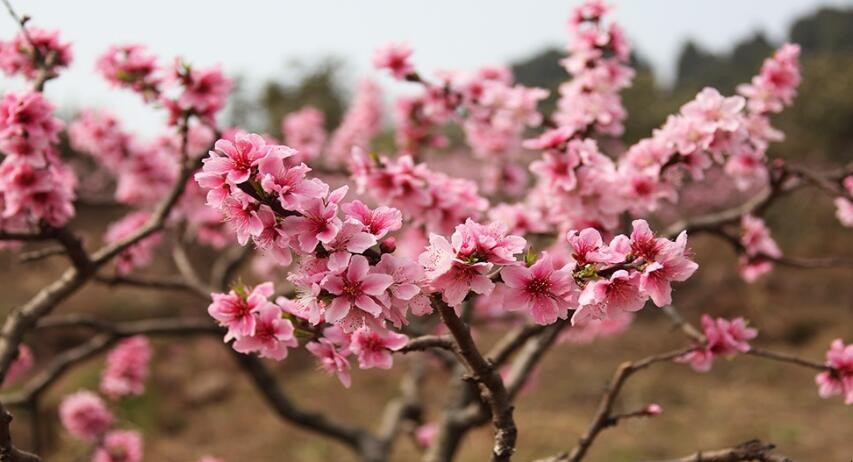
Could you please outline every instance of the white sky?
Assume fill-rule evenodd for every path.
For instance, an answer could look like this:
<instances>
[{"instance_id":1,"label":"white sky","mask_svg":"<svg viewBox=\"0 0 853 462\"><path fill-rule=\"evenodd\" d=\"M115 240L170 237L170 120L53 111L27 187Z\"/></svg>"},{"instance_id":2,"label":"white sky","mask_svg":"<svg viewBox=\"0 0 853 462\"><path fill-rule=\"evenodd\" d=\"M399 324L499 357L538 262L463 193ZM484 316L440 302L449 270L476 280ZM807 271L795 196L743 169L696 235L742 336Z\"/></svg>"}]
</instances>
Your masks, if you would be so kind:
<instances>
[{"instance_id":1,"label":"white sky","mask_svg":"<svg viewBox=\"0 0 853 462\"><path fill-rule=\"evenodd\" d=\"M144 132L154 131L161 117L144 108L135 96L110 88L92 73L94 60L111 43L141 42L165 59L180 55L199 65L221 64L228 75L245 75L250 83L288 75L286 63L294 58L309 62L332 55L346 59L350 78L371 73L370 62L374 48L388 41L406 41L414 47L417 66L426 72L438 68L468 68L483 64L501 63L525 56L548 45L563 45L566 41L566 21L570 8L579 1L535 0L266 0L143 0L11 0L19 12L32 16L34 25L62 30L63 39L72 41L75 57L72 69L47 87L49 96L61 106L87 107L94 106L107 107ZM781 40L793 19L822 5L853 5L853 0L612 0L615 18L624 27L634 47L650 60L663 78L671 77L677 52L688 37L713 50L722 50L757 30L764 30L773 40ZM0 14L0 37L6 39L15 31L15 24L4 13ZM9 87L8 80L0 76L0 87Z\"/></svg>"}]
</instances>

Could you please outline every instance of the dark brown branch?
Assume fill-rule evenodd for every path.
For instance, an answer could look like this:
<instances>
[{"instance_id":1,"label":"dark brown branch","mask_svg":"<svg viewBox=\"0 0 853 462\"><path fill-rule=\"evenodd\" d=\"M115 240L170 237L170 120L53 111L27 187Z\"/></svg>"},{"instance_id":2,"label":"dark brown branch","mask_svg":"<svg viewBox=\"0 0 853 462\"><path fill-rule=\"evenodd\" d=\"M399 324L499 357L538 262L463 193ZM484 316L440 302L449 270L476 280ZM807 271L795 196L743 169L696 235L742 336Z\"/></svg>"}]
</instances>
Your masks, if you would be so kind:
<instances>
[{"instance_id":1,"label":"dark brown branch","mask_svg":"<svg viewBox=\"0 0 853 462\"><path fill-rule=\"evenodd\" d=\"M760 357L772 360L801 366L821 371L835 371L832 367L819 363L785 354L752 347L746 354L753 356Z\"/></svg>"},{"instance_id":2,"label":"dark brown branch","mask_svg":"<svg viewBox=\"0 0 853 462\"><path fill-rule=\"evenodd\" d=\"M615 425L619 421L613 419L613 407L618 396L628 378L638 371L657 363L670 361L691 351L696 347L691 347L653 355L637 361L623 363L618 367L606 389L599 404L597 412L585 433L581 437L577 445L564 460L568 462L577 462L583 459L598 435L605 429Z\"/></svg>"},{"instance_id":3,"label":"dark brown branch","mask_svg":"<svg viewBox=\"0 0 853 462\"><path fill-rule=\"evenodd\" d=\"M257 389L263 396L268 404L284 419L304 428L328 437L345 445L360 453L365 460L376 461L383 461L381 445L377 438L365 430L360 428L332 420L322 413L304 410L300 408L280 389L277 379L257 357L236 352L229 347L229 351L240 366L248 375Z\"/></svg>"},{"instance_id":4,"label":"dark brown branch","mask_svg":"<svg viewBox=\"0 0 853 462\"><path fill-rule=\"evenodd\" d=\"M404 347L396 352L404 354L416 351L424 351L430 349L441 349L449 351L454 351L453 342L449 336L425 335L424 336L416 337L410 340Z\"/></svg>"},{"instance_id":5,"label":"dark brown branch","mask_svg":"<svg viewBox=\"0 0 853 462\"><path fill-rule=\"evenodd\" d=\"M111 276L102 276L98 275L93 277L93 281L109 286L127 286L145 289L160 290L174 290L187 292L205 300L209 300L210 296L210 291L205 291L181 279L159 279L140 277L123 276L119 275Z\"/></svg>"},{"instance_id":6,"label":"dark brown branch","mask_svg":"<svg viewBox=\"0 0 853 462\"><path fill-rule=\"evenodd\" d=\"M702 451L680 458L664 461L667 462L744 462L748 461L759 462L793 462L793 460L787 457L773 453L775 446L772 444L764 443L759 440L752 440L732 448L721 449L708 451Z\"/></svg>"},{"instance_id":7,"label":"dark brown branch","mask_svg":"<svg viewBox=\"0 0 853 462\"><path fill-rule=\"evenodd\" d=\"M2 403L0 403L0 462L40 462L41 458L33 454L17 449L13 444L11 433L11 423L13 419L12 415L8 412Z\"/></svg>"},{"instance_id":8,"label":"dark brown branch","mask_svg":"<svg viewBox=\"0 0 853 462\"><path fill-rule=\"evenodd\" d=\"M455 341L457 353L467 367L471 380L480 385L480 389L483 399L489 406L492 416L492 422L495 429L495 444L493 448L491 460L495 462L510 460L515 449L517 430L513 417L513 407L511 403L509 394L504 386L503 381L493 364L485 359L480 353L471 335L469 327L457 316L453 308L449 306L439 299L434 298L437 308Z\"/></svg>"}]
</instances>

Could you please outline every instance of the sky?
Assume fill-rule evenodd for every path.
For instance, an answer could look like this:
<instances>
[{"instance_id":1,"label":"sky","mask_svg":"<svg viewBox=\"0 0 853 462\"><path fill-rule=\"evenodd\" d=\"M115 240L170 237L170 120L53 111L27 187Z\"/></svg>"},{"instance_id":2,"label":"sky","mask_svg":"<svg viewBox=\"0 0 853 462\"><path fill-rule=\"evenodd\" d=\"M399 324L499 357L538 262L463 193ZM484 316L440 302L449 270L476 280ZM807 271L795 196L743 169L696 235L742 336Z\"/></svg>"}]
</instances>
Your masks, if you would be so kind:
<instances>
[{"instance_id":1,"label":"sky","mask_svg":"<svg viewBox=\"0 0 853 462\"><path fill-rule=\"evenodd\" d=\"M374 74L370 64L374 49L390 40L408 42L415 50L414 62L420 70L473 68L480 65L504 63L524 57L547 46L562 46L567 42L566 21L569 11L579 1L533 0L267 0L135 0L11 0L19 13L31 15L33 25L61 29L63 38L72 42L75 57L72 68L48 86L48 96L61 107L106 107L148 134L159 128L163 116L143 106L136 96L110 87L93 73L94 61L111 43L142 43L165 60L179 55L200 66L221 64L227 74L244 76L248 84L294 76L290 64L294 59L310 63L331 55L345 59L347 79ZM612 0L613 18L623 26L633 46L655 66L658 75L665 81L673 76L676 56L686 38L714 51L727 50L733 43L761 29L774 41L782 41L792 20L823 5L853 6L853 0ZM0 15L0 39L15 33L16 25L7 15ZM23 85L0 77L0 89ZM394 86L387 77L382 83Z\"/></svg>"}]
</instances>

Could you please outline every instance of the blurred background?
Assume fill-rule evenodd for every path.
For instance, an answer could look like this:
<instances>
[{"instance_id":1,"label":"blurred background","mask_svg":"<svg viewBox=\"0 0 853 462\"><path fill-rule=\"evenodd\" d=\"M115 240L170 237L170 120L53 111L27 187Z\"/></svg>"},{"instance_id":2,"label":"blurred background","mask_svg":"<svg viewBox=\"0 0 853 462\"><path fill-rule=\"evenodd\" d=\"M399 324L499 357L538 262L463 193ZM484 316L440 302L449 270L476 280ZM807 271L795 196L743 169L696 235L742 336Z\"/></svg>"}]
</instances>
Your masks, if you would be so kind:
<instances>
[{"instance_id":1,"label":"blurred background","mask_svg":"<svg viewBox=\"0 0 853 462\"><path fill-rule=\"evenodd\" d=\"M415 50L414 61L422 72L509 62L519 83L554 89L568 77L557 61L564 56L565 21L574 2L484 2L440 1L424 2L174 2L18 2L18 9L33 16L35 25L62 29L62 37L73 42L75 62L68 74L48 86L48 95L68 116L85 107L108 107L129 126L149 135L161 131L164 116L144 107L134 95L110 89L93 74L94 57L112 43L141 42L163 58L180 55L200 64L218 63L239 82L224 122L280 136L281 117L309 103L324 110L329 128L335 127L346 108L356 79L372 73L369 60L375 47L390 40L409 42ZM657 2L615 2L614 19L622 24L634 48L638 75L623 96L628 112L625 142L641 139L704 86L716 86L724 95L756 73L761 63L784 40L801 44L803 81L796 102L773 121L788 139L771 146L768 154L821 168L853 161L853 2L773 1ZM591 461L632 461L671 457L759 438L777 443L783 453L798 460L849 460L853 452L853 409L818 397L811 372L745 357L718 363L710 374L697 374L684 365L665 365L637 376L623 395L623 407L631 410L653 401L662 404L665 414L652 420L632 421L604 434L589 455ZM211 453L229 461L352 460L347 450L277 420L243 378L216 338L181 341L159 340L147 395L125 402L119 416L145 432L147 461L186 461ZM674 295L683 314L695 323L703 312L721 316L745 315L761 331L757 345L821 360L832 338L853 339L853 288L850 269L804 270L780 268L752 285L742 281L736 272L736 257L729 247L709 236L691 240L701 270ZM536 389L518 402L516 414L520 429L518 461L568 449L590 419L602 387L617 364L683 344L664 316L648 308L626 334L584 346L561 345L545 360ZM369 425L398 385L384 372L354 371L353 389L345 393L335 379L313 372L313 360L299 352L278 366L284 387L303 403ZM793 256L853 255L849 233L834 219L832 203L813 190L777 202L766 217L784 253ZM202 313L198 301L170 294L89 286L60 308L57 312L92 312L118 319ZM102 357L68 375L43 401L41 441L49 460L75 461L86 453L61 431L55 417L57 403L67 392L96 386ZM61 258L22 265L10 253L0 255L6 286L2 305L4 310L26 299L65 267ZM97 242L105 224L124 214L120 207L83 206L73 225ZM85 333L67 330L49 338L27 339L39 360L80 342ZM482 428L464 445L460 460L477 461L491 448L491 430ZM429 377L431 399L440 407L445 376ZM419 453L410 441L400 443L395 460L415 460ZM388 103L405 88L384 78ZM5 38L14 32L14 22L3 19L0 32ZM392 146L390 130L378 147ZM26 430L19 430L22 447L28 447ZM166 263L149 271L175 271ZM3 91L20 83L0 81Z\"/></svg>"}]
</instances>

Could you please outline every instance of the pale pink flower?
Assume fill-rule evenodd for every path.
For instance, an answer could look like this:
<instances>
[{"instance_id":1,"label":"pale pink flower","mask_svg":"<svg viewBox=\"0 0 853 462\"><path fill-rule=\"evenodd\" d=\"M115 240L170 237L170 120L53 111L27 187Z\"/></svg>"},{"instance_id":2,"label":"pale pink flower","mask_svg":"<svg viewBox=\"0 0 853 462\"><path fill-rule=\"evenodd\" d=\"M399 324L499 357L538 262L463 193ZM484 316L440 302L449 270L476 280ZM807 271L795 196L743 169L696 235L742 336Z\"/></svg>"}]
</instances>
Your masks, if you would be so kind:
<instances>
[{"instance_id":1,"label":"pale pink flower","mask_svg":"<svg viewBox=\"0 0 853 462\"><path fill-rule=\"evenodd\" d=\"M143 458L143 441L142 436L139 432L123 430L118 430L107 433L102 443L96 448L92 458L92 462L141 462Z\"/></svg>"},{"instance_id":2,"label":"pale pink flower","mask_svg":"<svg viewBox=\"0 0 853 462\"><path fill-rule=\"evenodd\" d=\"M822 398L826 398L836 395L842 395L846 405L853 404L853 344L845 345L841 339L837 339L832 342L830 349L826 352L826 365L833 370L820 373L814 378L819 388L819 394Z\"/></svg>"},{"instance_id":3,"label":"pale pink flower","mask_svg":"<svg viewBox=\"0 0 853 462\"><path fill-rule=\"evenodd\" d=\"M251 289L242 288L239 293L232 289L228 294L220 293L212 293L212 302L208 308L208 312L220 325L229 328L225 338L226 342L232 339L254 335L256 327L256 318L254 314L262 308L271 304L268 299L274 292L273 282L265 282Z\"/></svg>"},{"instance_id":4,"label":"pale pink flower","mask_svg":"<svg viewBox=\"0 0 853 462\"><path fill-rule=\"evenodd\" d=\"M411 47L403 43L389 43L377 49L374 55L373 60L374 67L378 69L386 69L391 72L394 77L398 79L403 79L414 72L414 67L409 60L412 54Z\"/></svg>"},{"instance_id":5,"label":"pale pink flower","mask_svg":"<svg viewBox=\"0 0 853 462\"><path fill-rule=\"evenodd\" d=\"M79 391L65 397L59 407L59 415L63 426L75 437L92 442L98 441L112 426L114 419L102 400L94 393L87 391Z\"/></svg>"},{"instance_id":6,"label":"pale pink flower","mask_svg":"<svg viewBox=\"0 0 853 462\"><path fill-rule=\"evenodd\" d=\"M432 310L430 301L428 296L422 292L421 286L425 279L423 268L415 262L408 259L388 254L383 254L380 261L376 266L376 270L389 275L393 278L393 282L383 296L383 305L387 307L386 318L396 326L407 323L406 315L410 308L414 315L421 315L428 314Z\"/></svg>"},{"instance_id":7,"label":"pale pink flower","mask_svg":"<svg viewBox=\"0 0 853 462\"><path fill-rule=\"evenodd\" d=\"M317 179L305 179L306 175L311 169L304 164L291 165L291 161L298 152L286 146L277 146L269 151L267 155L258 162L258 179L263 190L277 196L282 207L287 210L296 210L302 202L309 198L325 196L328 192L328 185Z\"/></svg>"},{"instance_id":8,"label":"pale pink flower","mask_svg":"<svg viewBox=\"0 0 853 462\"><path fill-rule=\"evenodd\" d=\"M434 289L441 292L443 300L451 306L458 306L470 291L483 295L489 294L495 285L486 274L492 269L492 263L475 261L471 262L463 261L457 258L459 252L444 237L432 234L430 238L430 243L426 250L419 256L419 261L424 268L428 280Z\"/></svg>"},{"instance_id":9,"label":"pale pink flower","mask_svg":"<svg viewBox=\"0 0 853 462\"><path fill-rule=\"evenodd\" d=\"M588 283L581 292L578 301L580 305L572 317L573 324L585 321L587 319L602 319L617 313L626 311L630 312L637 311L643 308L647 298L640 290L640 274L636 272L629 272L625 270L617 270L608 278L595 280Z\"/></svg>"},{"instance_id":10,"label":"pale pink flower","mask_svg":"<svg viewBox=\"0 0 853 462\"><path fill-rule=\"evenodd\" d=\"M329 374L335 374L343 385L348 389L351 385L350 365L345 355L338 350L333 342L325 338L321 338L313 342L306 343L306 349L313 354L318 361L320 368Z\"/></svg>"},{"instance_id":11,"label":"pale pink flower","mask_svg":"<svg viewBox=\"0 0 853 462\"><path fill-rule=\"evenodd\" d=\"M117 398L129 395L140 395L144 392L145 384L149 371L149 363L151 356L151 347L147 338L143 336L134 336L121 341L117 346L113 348L107 356L106 365L102 374L100 384L100 389L103 393L112 398Z\"/></svg>"},{"instance_id":12,"label":"pale pink flower","mask_svg":"<svg viewBox=\"0 0 853 462\"><path fill-rule=\"evenodd\" d=\"M843 197L837 197L834 201L836 208L836 216L842 225L848 227L853 227L853 201Z\"/></svg>"},{"instance_id":13,"label":"pale pink flower","mask_svg":"<svg viewBox=\"0 0 853 462\"><path fill-rule=\"evenodd\" d=\"M501 278L509 289L504 292L503 300L505 309L525 311L530 313L535 322L541 325L547 325L566 318L576 296L577 287L574 282L571 271L567 267L557 268L553 259L549 254L545 253L529 268L521 265L504 267L501 271Z\"/></svg>"},{"instance_id":14,"label":"pale pink flower","mask_svg":"<svg viewBox=\"0 0 853 462\"><path fill-rule=\"evenodd\" d=\"M153 259L155 250L162 240L162 233L156 232L138 241L119 254L115 259L116 268L120 274L126 274L135 269L149 265ZM151 216L149 212L142 211L131 213L109 226L104 236L106 243L114 244L132 236L146 224Z\"/></svg>"},{"instance_id":15,"label":"pale pink flower","mask_svg":"<svg viewBox=\"0 0 853 462\"><path fill-rule=\"evenodd\" d=\"M578 268L582 267L588 264L611 264L618 263L624 260L624 256L615 251L605 244L598 230L591 228L586 228L579 231L573 229L567 233L566 238L572 250L572 258Z\"/></svg>"},{"instance_id":16,"label":"pale pink flower","mask_svg":"<svg viewBox=\"0 0 853 462\"><path fill-rule=\"evenodd\" d=\"M386 274L375 272L371 273L369 263L363 255L354 255L350 260L349 265L343 273L327 275L319 285L335 297L324 313L326 322L333 323L340 321L349 314L353 309L357 309L373 318L379 317L384 310L379 301L393 281L392 277Z\"/></svg>"},{"instance_id":17,"label":"pale pink flower","mask_svg":"<svg viewBox=\"0 0 853 462\"><path fill-rule=\"evenodd\" d=\"M285 142L297 150L297 157L299 161L308 161L320 155L326 141L327 135L325 128L325 118L323 112L313 106L306 106L299 110L288 114L283 118L281 127Z\"/></svg>"},{"instance_id":18,"label":"pale pink flower","mask_svg":"<svg viewBox=\"0 0 853 462\"><path fill-rule=\"evenodd\" d=\"M364 226L364 230L370 233L378 239L383 238L388 232L399 230L402 226L402 215L400 211L393 208L382 206L372 210L366 205L360 201L356 200L342 205L342 209L348 218L355 219Z\"/></svg>"},{"instance_id":19,"label":"pale pink flower","mask_svg":"<svg viewBox=\"0 0 853 462\"><path fill-rule=\"evenodd\" d=\"M663 412L663 407L656 403L652 403L645 406L642 411L644 413L648 416L652 417L661 415Z\"/></svg>"},{"instance_id":20,"label":"pale pink flower","mask_svg":"<svg viewBox=\"0 0 853 462\"><path fill-rule=\"evenodd\" d=\"M741 112L745 105L745 99L740 96L724 97L715 89L706 87L690 102L684 105L681 110L683 116L694 119L698 123L701 130L712 133L719 130L732 132L739 127L741 122L740 118Z\"/></svg>"},{"instance_id":21,"label":"pale pink flower","mask_svg":"<svg viewBox=\"0 0 853 462\"><path fill-rule=\"evenodd\" d=\"M334 272L338 272L346 267L352 254L361 254L378 243L375 236L369 233L364 231L364 226L356 220L349 219L343 223L340 230L331 242L323 245L324 249L330 253L329 258L329 269Z\"/></svg>"},{"instance_id":22,"label":"pale pink flower","mask_svg":"<svg viewBox=\"0 0 853 462\"><path fill-rule=\"evenodd\" d=\"M438 433L438 426L434 423L429 423L418 426L415 430L415 439L418 445L423 448L428 448L432 443Z\"/></svg>"},{"instance_id":23,"label":"pale pink flower","mask_svg":"<svg viewBox=\"0 0 853 462\"><path fill-rule=\"evenodd\" d=\"M408 342L408 336L383 329L372 329L366 326L364 326L352 332L350 349L358 358L360 368L364 369L373 368L390 369L393 363L393 359L392 352L403 348Z\"/></svg>"}]
</instances>

